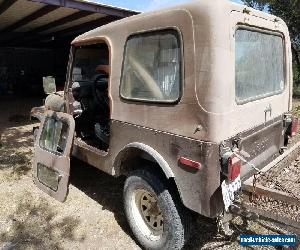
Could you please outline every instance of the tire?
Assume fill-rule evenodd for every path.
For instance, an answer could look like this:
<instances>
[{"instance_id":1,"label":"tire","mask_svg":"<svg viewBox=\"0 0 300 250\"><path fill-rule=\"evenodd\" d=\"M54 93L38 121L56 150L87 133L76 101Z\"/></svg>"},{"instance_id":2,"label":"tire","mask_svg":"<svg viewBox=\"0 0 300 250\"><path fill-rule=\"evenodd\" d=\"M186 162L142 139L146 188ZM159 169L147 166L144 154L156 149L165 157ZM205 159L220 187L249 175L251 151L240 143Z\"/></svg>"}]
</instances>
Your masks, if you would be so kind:
<instances>
[{"instance_id":1,"label":"tire","mask_svg":"<svg viewBox=\"0 0 300 250\"><path fill-rule=\"evenodd\" d=\"M158 177L146 170L142 169L134 171L125 182L123 195L125 212L131 229L134 235L143 248L152 250L161 249L182 249L188 237L189 219L190 217L188 212L178 200L172 197L165 182Z\"/></svg>"}]
</instances>

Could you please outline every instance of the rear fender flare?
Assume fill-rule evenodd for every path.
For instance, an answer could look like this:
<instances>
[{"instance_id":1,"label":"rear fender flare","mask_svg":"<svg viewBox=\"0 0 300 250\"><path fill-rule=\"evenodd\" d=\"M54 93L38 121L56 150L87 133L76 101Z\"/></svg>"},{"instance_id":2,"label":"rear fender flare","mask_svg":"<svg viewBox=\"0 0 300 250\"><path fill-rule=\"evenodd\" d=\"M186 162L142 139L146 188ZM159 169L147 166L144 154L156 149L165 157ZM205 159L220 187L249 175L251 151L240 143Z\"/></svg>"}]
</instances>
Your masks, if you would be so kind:
<instances>
[{"instance_id":1,"label":"rear fender flare","mask_svg":"<svg viewBox=\"0 0 300 250\"><path fill-rule=\"evenodd\" d=\"M119 170L121 166L121 163L125 156L129 149L137 149L142 151L150 155L160 167L164 173L167 178L174 178L175 176L172 170L169 165L166 161L156 150L149 146L145 144L137 142L133 142L128 144L124 147L122 149L118 154L114 162L114 170L118 169Z\"/></svg>"}]
</instances>

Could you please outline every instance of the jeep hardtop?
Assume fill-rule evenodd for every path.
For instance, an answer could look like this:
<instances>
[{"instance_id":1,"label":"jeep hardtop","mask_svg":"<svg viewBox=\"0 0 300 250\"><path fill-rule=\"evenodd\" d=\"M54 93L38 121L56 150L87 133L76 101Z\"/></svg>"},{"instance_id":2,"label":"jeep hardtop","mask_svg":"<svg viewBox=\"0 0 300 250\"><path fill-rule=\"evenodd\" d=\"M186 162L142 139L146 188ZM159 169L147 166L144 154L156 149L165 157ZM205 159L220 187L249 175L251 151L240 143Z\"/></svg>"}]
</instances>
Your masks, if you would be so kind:
<instances>
[{"instance_id":1,"label":"jeep hardtop","mask_svg":"<svg viewBox=\"0 0 300 250\"><path fill-rule=\"evenodd\" d=\"M73 156L111 175L127 177L124 187L124 210L133 233L145 249L181 249L188 236L190 211L213 218L229 212L241 187L242 181L274 160L282 152L297 128L297 121L290 115L292 99L292 56L288 28L282 20L274 16L225 0L202 0L148 13L141 14L108 24L79 36L72 43L64 94L54 93L47 97L40 127L35 141L34 168L35 182L38 187L60 201L64 201L67 195L70 169L70 157ZM48 79L44 84L45 89L53 89L54 81Z\"/></svg>"}]
</instances>

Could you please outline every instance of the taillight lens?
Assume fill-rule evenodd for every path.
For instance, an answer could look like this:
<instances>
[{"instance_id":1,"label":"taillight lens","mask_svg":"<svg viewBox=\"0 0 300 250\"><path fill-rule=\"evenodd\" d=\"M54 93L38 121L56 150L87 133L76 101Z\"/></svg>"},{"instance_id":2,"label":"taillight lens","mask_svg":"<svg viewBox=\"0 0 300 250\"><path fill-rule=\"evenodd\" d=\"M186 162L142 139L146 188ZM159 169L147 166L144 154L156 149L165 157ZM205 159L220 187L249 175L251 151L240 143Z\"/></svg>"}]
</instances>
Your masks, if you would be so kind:
<instances>
[{"instance_id":1,"label":"taillight lens","mask_svg":"<svg viewBox=\"0 0 300 250\"><path fill-rule=\"evenodd\" d=\"M286 125L285 126L287 127L286 134L287 136L292 137L296 135L298 131L298 118L296 117L291 116L293 115L287 115L285 118Z\"/></svg>"},{"instance_id":2,"label":"taillight lens","mask_svg":"<svg viewBox=\"0 0 300 250\"><path fill-rule=\"evenodd\" d=\"M295 136L297 134L298 130L298 119L297 117L293 117L292 119L291 130L291 136Z\"/></svg>"},{"instance_id":3,"label":"taillight lens","mask_svg":"<svg viewBox=\"0 0 300 250\"><path fill-rule=\"evenodd\" d=\"M241 162L239 158L235 155L234 154L228 158L228 180L232 181L236 179L240 174Z\"/></svg>"},{"instance_id":4,"label":"taillight lens","mask_svg":"<svg viewBox=\"0 0 300 250\"><path fill-rule=\"evenodd\" d=\"M179 163L186 166L196 169L200 169L201 167L201 163L199 162L194 161L185 157L180 157L179 159Z\"/></svg>"}]
</instances>

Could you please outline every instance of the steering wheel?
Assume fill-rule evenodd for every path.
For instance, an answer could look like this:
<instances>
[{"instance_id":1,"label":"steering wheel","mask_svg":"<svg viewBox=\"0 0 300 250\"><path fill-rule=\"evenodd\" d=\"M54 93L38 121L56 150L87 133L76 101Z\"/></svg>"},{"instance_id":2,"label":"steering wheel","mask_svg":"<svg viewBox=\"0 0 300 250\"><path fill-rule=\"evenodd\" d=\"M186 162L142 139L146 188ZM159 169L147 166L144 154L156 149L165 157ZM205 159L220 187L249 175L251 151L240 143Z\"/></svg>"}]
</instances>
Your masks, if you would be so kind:
<instances>
[{"instance_id":1,"label":"steering wheel","mask_svg":"<svg viewBox=\"0 0 300 250\"><path fill-rule=\"evenodd\" d=\"M108 74L104 73L100 73L95 79L93 83L93 84L95 88L96 89L97 89L102 92L103 91L107 90L108 86L108 80L107 81L102 81L99 85L98 83L101 79L105 79L105 78L109 79L108 78Z\"/></svg>"}]
</instances>

